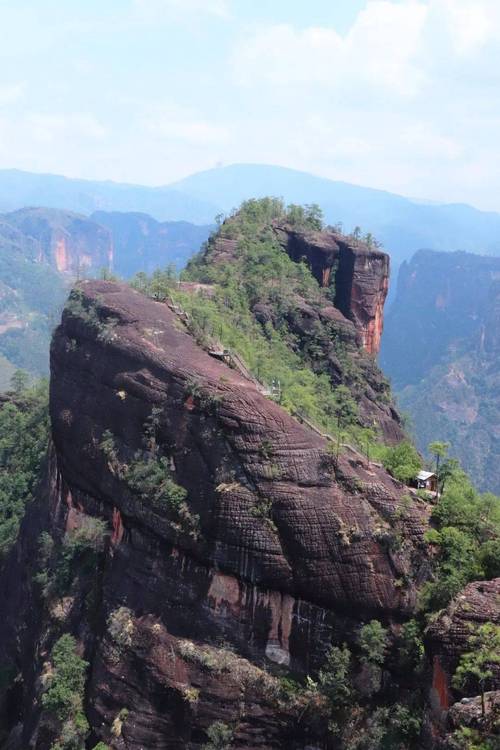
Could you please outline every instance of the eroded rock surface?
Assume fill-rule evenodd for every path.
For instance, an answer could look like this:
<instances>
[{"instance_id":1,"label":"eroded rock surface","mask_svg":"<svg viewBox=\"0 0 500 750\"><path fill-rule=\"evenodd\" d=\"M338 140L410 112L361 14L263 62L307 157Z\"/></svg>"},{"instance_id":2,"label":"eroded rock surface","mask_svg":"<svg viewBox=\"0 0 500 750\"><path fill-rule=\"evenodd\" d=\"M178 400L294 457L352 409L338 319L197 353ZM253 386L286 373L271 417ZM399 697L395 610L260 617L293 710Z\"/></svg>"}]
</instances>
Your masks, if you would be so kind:
<instances>
[{"instance_id":1,"label":"eroded rock surface","mask_svg":"<svg viewBox=\"0 0 500 750\"><path fill-rule=\"evenodd\" d=\"M17 653L23 679L18 683L17 708L23 727L23 742L40 750L49 747L50 731L37 723L40 674L56 632L69 630L78 636L91 666L85 701L94 737L117 749L200 747L213 720L223 720L235 727L234 748L302 748L317 741L304 733L292 709L278 703L272 669L289 669L302 676L321 667L329 643L355 640L359 625L375 616L391 628L414 611L417 587L429 574L423 533L427 526L428 507L417 499L408 501L404 487L351 451L342 456L335 471L325 441L260 393L255 385L200 349L168 306L150 301L128 287L107 282L82 282L80 311L66 309L52 345L51 412L54 445L46 481L26 519L19 543L11 559L9 579L21 582L19 586L3 583L6 613L0 626L2 648ZM46 615L36 614L34 585L39 531L46 529L59 541L67 530L81 528L93 517L106 520L110 535L90 589L83 582ZM152 415L155 419L154 446L167 461L176 483L187 491L186 508L178 515L134 491L126 479L128 468L142 455ZM124 619L122 641L113 640L109 624L118 611ZM90 616L87 611L90 590L99 604ZM112 437L113 449L102 450L104 436Z\"/></svg>"},{"instance_id":2,"label":"eroded rock surface","mask_svg":"<svg viewBox=\"0 0 500 750\"><path fill-rule=\"evenodd\" d=\"M383 312L389 284L389 256L383 252L332 230L302 232L280 227L276 229L277 237L292 259L298 262L305 259L321 287L335 286L335 305L346 318L353 322L360 339L361 346L370 354L378 355L383 327Z\"/></svg>"},{"instance_id":3,"label":"eroded rock surface","mask_svg":"<svg viewBox=\"0 0 500 750\"><path fill-rule=\"evenodd\" d=\"M54 209L28 208L19 210L1 217L8 226L20 233L17 242L24 245L37 262L50 264L58 272L71 274L73 277L81 275L88 269L111 269L113 258L113 244L110 232L104 227L82 215Z\"/></svg>"},{"instance_id":4,"label":"eroded rock surface","mask_svg":"<svg viewBox=\"0 0 500 750\"><path fill-rule=\"evenodd\" d=\"M487 581L472 582L460 593L428 628L427 633L429 652L433 661L434 674L433 681L434 701L437 709L446 710L453 704L451 681L462 654L470 650L469 639L480 626L488 622L500 625L500 578ZM452 711L451 720L468 711L466 702L463 706L456 705ZM500 679L500 666L494 663L491 667L497 679Z\"/></svg>"}]
</instances>

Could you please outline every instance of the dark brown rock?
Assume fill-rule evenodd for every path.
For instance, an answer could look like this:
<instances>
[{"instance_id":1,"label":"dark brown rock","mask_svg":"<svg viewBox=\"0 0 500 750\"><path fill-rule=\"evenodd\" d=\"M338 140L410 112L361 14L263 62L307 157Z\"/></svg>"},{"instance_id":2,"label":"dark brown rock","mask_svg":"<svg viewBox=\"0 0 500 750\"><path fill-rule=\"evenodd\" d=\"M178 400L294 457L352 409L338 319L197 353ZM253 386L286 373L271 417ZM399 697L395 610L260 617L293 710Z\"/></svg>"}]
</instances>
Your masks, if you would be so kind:
<instances>
[{"instance_id":1,"label":"dark brown rock","mask_svg":"<svg viewBox=\"0 0 500 750\"><path fill-rule=\"evenodd\" d=\"M412 614L418 586L428 575L423 534L427 526L428 507L416 498L408 508L405 489L378 467L370 466L354 451L346 451L334 472L325 441L264 396L250 382L200 349L166 305L149 300L127 287L107 282L82 282L83 304L92 306L100 324L66 310L52 345L51 412L54 445L47 479L25 521L18 546L11 559L9 579L21 581L16 587L2 579L0 595L6 604L0 630L0 649L17 655L23 693L19 700L24 746L47 750L51 739L38 725L39 674L57 632L74 632L91 664L85 700L95 740L101 739L114 748L199 748L206 740L206 730L214 720L223 720L235 729L234 749L318 746L325 730L319 707L314 730L304 726L304 711L280 704L270 669L289 669L302 676L319 668L331 641L355 641L359 624L375 616L390 626ZM59 541L67 530L78 528L91 516L105 519L110 538L92 583L75 582L66 600L52 603L44 616L33 606L38 534L45 527ZM175 481L187 490L189 513L201 519L197 535L130 489L121 470L144 445L144 426L154 408L158 417L157 444L170 461ZM113 434L116 452L115 464L98 447L106 430ZM120 609L125 622L121 643L117 643L108 624ZM88 614L90 589L99 603L97 612Z\"/></svg>"},{"instance_id":2,"label":"dark brown rock","mask_svg":"<svg viewBox=\"0 0 500 750\"><path fill-rule=\"evenodd\" d=\"M294 262L306 262L322 289L317 299L307 299L296 294L289 300L285 311L280 310L291 334L305 358L312 360L312 367L327 372L333 385L345 385L350 388L358 405L362 426L378 430L386 443L397 443L405 438L400 417L392 400L388 384L375 361L383 328L383 309L388 289L389 273L389 258L386 254L330 229L320 231L298 231L287 227L274 225L272 229L278 241ZM204 278L203 271L213 265L226 265L237 261L239 240L218 234L211 239L199 265L200 278ZM251 311L260 324L277 324L277 315L271 305L257 302ZM339 348L347 355L349 362L343 361L339 355ZM358 369L360 378L353 377L352 364ZM309 354L312 346L315 354Z\"/></svg>"}]
</instances>

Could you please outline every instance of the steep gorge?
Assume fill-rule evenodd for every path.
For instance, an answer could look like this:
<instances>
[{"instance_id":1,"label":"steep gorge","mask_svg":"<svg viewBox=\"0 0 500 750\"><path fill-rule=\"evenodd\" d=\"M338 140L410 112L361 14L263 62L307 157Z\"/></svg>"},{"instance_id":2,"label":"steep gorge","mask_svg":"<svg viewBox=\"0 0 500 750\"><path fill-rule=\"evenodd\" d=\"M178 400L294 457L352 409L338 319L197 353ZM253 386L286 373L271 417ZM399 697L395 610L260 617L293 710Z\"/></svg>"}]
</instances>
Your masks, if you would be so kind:
<instances>
[{"instance_id":1,"label":"steep gorge","mask_svg":"<svg viewBox=\"0 0 500 750\"><path fill-rule=\"evenodd\" d=\"M498 427L500 413L499 388L500 344L498 334L500 319L500 262L498 258L461 253L439 253L422 250L407 264L403 264L398 281L398 294L388 317L381 358L382 366L391 377L402 408L410 415L419 449L425 451L430 440L438 438L449 443L453 454L460 460L478 488L495 492L500 490L500 433Z\"/></svg>"}]
</instances>

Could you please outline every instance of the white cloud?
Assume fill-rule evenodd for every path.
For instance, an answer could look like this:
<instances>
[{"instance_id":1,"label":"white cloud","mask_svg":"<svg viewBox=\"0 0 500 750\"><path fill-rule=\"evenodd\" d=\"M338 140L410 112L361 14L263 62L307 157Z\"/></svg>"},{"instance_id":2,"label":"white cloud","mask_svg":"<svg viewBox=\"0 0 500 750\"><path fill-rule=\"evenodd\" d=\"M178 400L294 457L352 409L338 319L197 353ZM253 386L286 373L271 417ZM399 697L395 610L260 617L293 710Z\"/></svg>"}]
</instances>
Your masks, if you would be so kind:
<instances>
[{"instance_id":1,"label":"white cloud","mask_svg":"<svg viewBox=\"0 0 500 750\"><path fill-rule=\"evenodd\" d=\"M499 11L497 0L490 2L490 0L432 0L429 5L428 28L435 33L440 31L450 40L453 51L459 55L468 55L476 51L489 40L491 36L495 36L495 27L498 23L499 17Z\"/></svg>"},{"instance_id":2,"label":"white cloud","mask_svg":"<svg viewBox=\"0 0 500 750\"><path fill-rule=\"evenodd\" d=\"M262 29L240 46L235 55L235 73L239 84L252 85L262 81L290 88L303 84L319 84L329 90L362 85L406 95L414 92L421 82L421 73L415 66L413 59L418 49L419 38L426 19L427 9L423 3L412 1L399 5L383 0L377 0L370 3L357 17L349 32L343 37L331 28L316 28L297 29L285 24Z\"/></svg>"},{"instance_id":3,"label":"white cloud","mask_svg":"<svg viewBox=\"0 0 500 750\"><path fill-rule=\"evenodd\" d=\"M235 43L233 78L250 113L268 113L268 125L259 129L252 122L251 135L245 142L264 153L271 152L271 160L334 178L438 200L464 200L500 210L500 153L497 146L500 111L497 94L500 83L500 1L494 0L368 0L347 31L341 34L333 27L297 27L287 23L254 28ZM265 140L274 146L266 150ZM263 161L257 152L253 159Z\"/></svg>"},{"instance_id":4,"label":"white cloud","mask_svg":"<svg viewBox=\"0 0 500 750\"><path fill-rule=\"evenodd\" d=\"M204 145L224 142L228 135L228 129L202 120L197 121L193 120L184 121L180 120L171 120L166 118L153 121L147 123L147 128L150 133L160 138L169 140L182 141L196 145Z\"/></svg>"},{"instance_id":5,"label":"white cloud","mask_svg":"<svg viewBox=\"0 0 500 750\"><path fill-rule=\"evenodd\" d=\"M57 114L31 113L26 116L24 125L31 130L32 137L41 143L49 144L63 137L72 140L81 138L95 140L100 140L106 136L107 130L93 115L84 113Z\"/></svg>"},{"instance_id":6,"label":"white cloud","mask_svg":"<svg viewBox=\"0 0 500 750\"><path fill-rule=\"evenodd\" d=\"M500 0L367 0L346 31L327 25L294 25L284 3L267 3L273 14L258 13L260 2L246 4L223 0L128 0L125 11L117 15L115 3L98 15L90 8L77 14L57 8L58 23L42 14L20 16L16 4L9 3L9 31L0 55L17 61L18 78L27 81L25 97L22 85L5 79L0 91L0 154L3 166L16 165L21 167L160 184L213 164L249 161L287 165L329 177L437 200L464 200L500 210L500 152L497 145L500 120ZM68 38L70 28L74 52L47 53L67 48L57 42ZM286 21L266 25L257 19L266 15ZM31 29L27 53L23 45L27 28Z\"/></svg>"},{"instance_id":7,"label":"white cloud","mask_svg":"<svg viewBox=\"0 0 500 750\"><path fill-rule=\"evenodd\" d=\"M4 106L13 103L22 99L24 94L25 84L23 83L17 83L2 86L0 84L0 106Z\"/></svg>"},{"instance_id":8,"label":"white cloud","mask_svg":"<svg viewBox=\"0 0 500 750\"><path fill-rule=\"evenodd\" d=\"M447 137L435 131L428 123L419 122L410 124L409 126L402 130L399 140L400 145L404 151L416 155L420 158L434 158L446 160L456 160L463 152L461 145L450 137Z\"/></svg>"},{"instance_id":9,"label":"white cloud","mask_svg":"<svg viewBox=\"0 0 500 750\"><path fill-rule=\"evenodd\" d=\"M230 0L133 0L133 6L136 16L144 22L150 22L166 20L173 18L187 18L194 20L200 16L212 16L217 18L226 19L230 16Z\"/></svg>"},{"instance_id":10,"label":"white cloud","mask_svg":"<svg viewBox=\"0 0 500 750\"><path fill-rule=\"evenodd\" d=\"M150 109L146 116L142 117L141 122L142 128L153 137L162 140L190 144L194 146L207 146L222 144L229 139L229 130L226 125L208 120L195 111L172 103L158 104Z\"/></svg>"}]
</instances>

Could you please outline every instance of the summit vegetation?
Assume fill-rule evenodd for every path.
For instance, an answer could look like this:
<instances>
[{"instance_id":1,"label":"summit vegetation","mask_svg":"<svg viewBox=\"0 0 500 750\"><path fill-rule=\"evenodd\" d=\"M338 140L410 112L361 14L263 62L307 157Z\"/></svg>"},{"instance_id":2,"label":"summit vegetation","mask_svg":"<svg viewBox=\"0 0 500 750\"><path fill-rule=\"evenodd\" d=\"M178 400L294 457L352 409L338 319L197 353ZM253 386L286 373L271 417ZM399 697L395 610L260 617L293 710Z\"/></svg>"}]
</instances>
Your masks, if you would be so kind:
<instances>
[{"instance_id":1,"label":"summit vegetation","mask_svg":"<svg viewBox=\"0 0 500 750\"><path fill-rule=\"evenodd\" d=\"M219 227L199 254L190 261L182 275L182 280L209 284L213 289L212 295L192 294L179 290L174 270L158 271L149 277L139 273L131 282L133 287L156 299L171 299L189 315L191 329L200 344L207 348L217 344L238 354L255 377L268 387L278 386L280 404L289 411L303 415L323 431L342 441L351 441L372 458L382 459L386 450L376 428L367 428L360 418L357 406L368 375L373 375L375 366L371 357L358 357L346 342L340 325L335 322L318 322L308 336L301 336L296 327L297 308L304 301L315 309L332 304L332 288L321 289L306 263L294 263L279 244L273 226L282 225L304 230L316 231L322 228L322 214L317 206L286 206L278 199L248 200L225 221L219 220ZM229 263L212 262L211 254L219 239L237 240L237 251ZM333 341L334 356L340 364L342 376L333 383L325 353ZM380 377L380 399L390 399L388 384ZM266 322L259 322L255 311L265 309Z\"/></svg>"}]
</instances>

